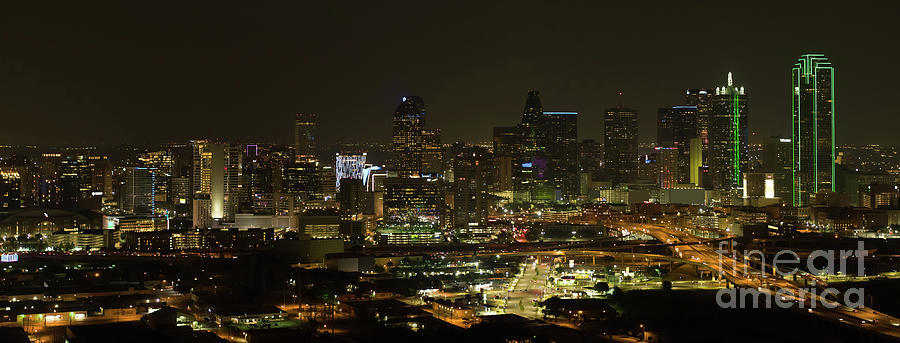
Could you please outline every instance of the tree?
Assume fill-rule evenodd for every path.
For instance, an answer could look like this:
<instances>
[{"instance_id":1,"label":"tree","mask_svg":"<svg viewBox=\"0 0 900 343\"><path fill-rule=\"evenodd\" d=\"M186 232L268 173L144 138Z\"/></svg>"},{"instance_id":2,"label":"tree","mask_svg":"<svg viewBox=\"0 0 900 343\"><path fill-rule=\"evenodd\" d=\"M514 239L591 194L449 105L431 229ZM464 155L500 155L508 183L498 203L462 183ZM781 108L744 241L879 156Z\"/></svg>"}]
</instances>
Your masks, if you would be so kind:
<instances>
[{"instance_id":1,"label":"tree","mask_svg":"<svg viewBox=\"0 0 900 343\"><path fill-rule=\"evenodd\" d=\"M607 292L609 290L609 286L607 282L599 282L595 284L593 288L595 291L603 293L603 292Z\"/></svg>"}]
</instances>

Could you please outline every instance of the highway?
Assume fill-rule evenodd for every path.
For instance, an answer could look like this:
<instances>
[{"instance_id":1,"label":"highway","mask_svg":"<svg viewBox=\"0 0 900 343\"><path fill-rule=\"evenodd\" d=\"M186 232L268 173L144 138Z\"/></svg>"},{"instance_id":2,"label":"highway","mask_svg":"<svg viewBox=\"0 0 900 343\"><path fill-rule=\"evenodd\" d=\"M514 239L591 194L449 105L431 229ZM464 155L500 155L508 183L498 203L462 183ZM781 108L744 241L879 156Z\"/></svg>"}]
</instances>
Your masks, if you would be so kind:
<instances>
[{"instance_id":1,"label":"highway","mask_svg":"<svg viewBox=\"0 0 900 343\"><path fill-rule=\"evenodd\" d=\"M790 291L794 296L782 297L785 301L803 302L804 308L798 306L794 308L813 314L825 320L883 334L900 339L900 319L881 313L869 308L852 309L843 305L832 308L824 307L825 303L835 303L822 297L821 293L801 292L803 285L763 271L745 263L745 258L737 252L719 254L717 245L678 230L657 225L638 223L626 223L619 226L622 231L640 231L664 243L671 244L672 252L679 258L691 263L699 264L718 273L730 283L739 287L756 289L774 297L777 290ZM811 306L812 301L816 303L815 309ZM770 270L772 266L766 265L765 269ZM815 279L821 287L821 280ZM806 278L811 278L807 273ZM838 295L839 299L844 295Z\"/></svg>"}]
</instances>

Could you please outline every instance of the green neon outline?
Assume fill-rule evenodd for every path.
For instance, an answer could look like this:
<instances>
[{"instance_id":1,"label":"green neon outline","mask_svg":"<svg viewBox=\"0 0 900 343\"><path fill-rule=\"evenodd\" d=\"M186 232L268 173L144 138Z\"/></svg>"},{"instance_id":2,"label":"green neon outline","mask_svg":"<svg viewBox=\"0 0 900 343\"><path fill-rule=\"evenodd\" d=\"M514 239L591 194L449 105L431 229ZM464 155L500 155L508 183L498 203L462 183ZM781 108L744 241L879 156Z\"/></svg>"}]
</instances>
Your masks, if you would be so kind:
<instances>
[{"instance_id":1,"label":"green neon outline","mask_svg":"<svg viewBox=\"0 0 900 343\"><path fill-rule=\"evenodd\" d=\"M831 149L832 147L831 161L830 161L832 169L831 178L831 183L832 191L836 193L836 175L835 170L836 166L835 159L836 159L835 148L836 144L835 143L836 138L835 131L835 118L834 91L834 68L829 62L829 77L830 91L831 121Z\"/></svg>"},{"instance_id":2,"label":"green neon outline","mask_svg":"<svg viewBox=\"0 0 900 343\"><path fill-rule=\"evenodd\" d=\"M824 54L803 54L798 60L793 69L795 79L792 83L794 88L792 92L798 89L812 90L812 109L814 152L814 180L812 190L817 193L819 189L818 173L820 172L818 160L820 158L818 142L819 120L818 96L819 88L819 69L828 70L828 79L823 81L828 83L830 95L829 115L830 125L831 167L829 180L831 190L836 192L836 151L834 91L834 67ZM803 161L801 151L803 147L802 136L800 124L802 115L802 91L792 95L792 146L794 150L792 154L793 161L792 175L794 184L792 188L794 202L794 206L802 206L803 176L800 172L803 168ZM813 88L808 88L811 83Z\"/></svg>"},{"instance_id":3,"label":"green neon outline","mask_svg":"<svg viewBox=\"0 0 900 343\"><path fill-rule=\"evenodd\" d=\"M740 153L739 124L739 95L734 86L731 90L733 97L733 126L733 162L732 160L733 170L732 188L736 188L736 184L738 183L740 171L739 167L740 161Z\"/></svg>"},{"instance_id":4,"label":"green neon outline","mask_svg":"<svg viewBox=\"0 0 900 343\"><path fill-rule=\"evenodd\" d=\"M794 77L791 88L792 110L792 138L792 169L791 167L792 175L791 184L792 196L792 206L799 206L799 185L800 185L797 174L799 167L799 143L797 139L799 135L799 108L800 104L799 97L799 85L802 66L798 62L793 69Z\"/></svg>"}]
</instances>

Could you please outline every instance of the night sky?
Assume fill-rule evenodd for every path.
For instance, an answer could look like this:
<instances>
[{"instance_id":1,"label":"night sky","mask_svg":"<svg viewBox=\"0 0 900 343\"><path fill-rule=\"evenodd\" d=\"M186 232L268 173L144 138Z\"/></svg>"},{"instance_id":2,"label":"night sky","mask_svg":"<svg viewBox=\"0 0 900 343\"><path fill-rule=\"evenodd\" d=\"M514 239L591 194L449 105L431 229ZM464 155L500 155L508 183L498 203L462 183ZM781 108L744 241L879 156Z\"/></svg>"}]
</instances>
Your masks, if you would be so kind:
<instances>
[{"instance_id":1,"label":"night sky","mask_svg":"<svg viewBox=\"0 0 900 343\"><path fill-rule=\"evenodd\" d=\"M745 86L750 97L750 127L762 136L790 132L790 69L801 52L822 52L836 65L837 143L898 144L900 69L897 65L900 7L875 7L866 2L845 2L838 8L822 2L779 1L769 6L751 7L751 1L723 2L666 1L665 7L644 1L564 3L560 1L397 2L300 1L268 7L250 1L234 5L215 3L126 1L114 8L71 3L79 7L1 8L0 18L0 144L111 144L180 141L195 138L221 138L243 141L290 142L294 112L319 113L322 141L389 141L392 112L403 95L422 95L428 111L427 127L444 129L444 141L489 141L492 126L511 126L519 121L528 89L540 89L545 110L579 110L581 138L602 139L602 110L616 104L616 91L624 91L626 105L640 110L641 141L654 141L656 108L680 104L685 88L724 86L727 72L733 72L736 84Z\"/></svg>"}]
</instances>

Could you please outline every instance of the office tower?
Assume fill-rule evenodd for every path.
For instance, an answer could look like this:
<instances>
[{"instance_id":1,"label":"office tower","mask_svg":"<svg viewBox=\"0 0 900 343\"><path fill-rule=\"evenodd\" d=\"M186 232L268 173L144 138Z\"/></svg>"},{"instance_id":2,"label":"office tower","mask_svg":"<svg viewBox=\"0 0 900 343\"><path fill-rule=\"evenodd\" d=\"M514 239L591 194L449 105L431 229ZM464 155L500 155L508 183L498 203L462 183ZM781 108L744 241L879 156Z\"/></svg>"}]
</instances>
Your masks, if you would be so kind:
<instances>
[{"instance_id":1,"label":"office tower","mask_svg":"<svg viewBox=\"0 0 900 343\"><path fill-rule=\"evenodd\" d=\"M665 189L669 189L674 188L679 182L680 170L680 149L676 147L660 147L658 146L654 148L656 157L657 169L658 173L657 178L657 183L660 188Z\"/></svg>"},{"instance_id":2,"label":"office tower","mask_svg":"<svg viewBox=\"0 0 900 343\"><path fill-rule=\"evenodd\" d=\"M175 173L175 160L172 152L169 149L142 153L139 157L140 165L146 168L152 168L156 170L154 190L156 196L155 200L157 207L164 203L174 204L170 195L169 187L170 187L172 175Z\"/></svg>"},{"instance_id":3,"label":"office tower","mask_svg":"<svg viewBox=\"0 0 900 343\"><path fill-rule=\"evenodd\" d=\"M77 208L82 205L82 201L87 199L91 196L92 174L89 163L85 155L69 155L60 161L59 174L59 206L63 208Z\"/></svg>"},{"instance_id":4,"label":"office tower","mask_svg":"<svg viewBox=\"0 0 900 343\"><path fill-rule=\"evenodd\" d=\"M484 148L476 146L467 146L457 153L453 161L453 207L452 211L454 227L461 228L484 225L487 219L488 211L488 190L492 164L490 160L490 153Z\"/></svg>"},{"instance_id":5,"label":"office tower","mask_svg":"<svg viewBox=\"0 0 900 343\"><path fill-rule=\"evenodd\" d=\"M584 139L579 145L579 163L583 171L594 173L601 169L603 162L603 145L600 143L592 139Z\"/></svg>"},{"instance_id":6,"label":"office tower","mask_svg":"<svg viewBox=\"0 0 900 343\"><path fill-rule=\"evenodd\" d=\"M687 89L684 100L685 105L697 107L697 123L698 135L704 147L703 152L706 153L705 145L708 143L709 125L709 120L711 116L712 107L715 97L715 90L711 89Z\"/></svg>"},{"instance_id":7,"label":"office tower","mask_svg":"<svg viewBox=\"0 0 900 343\"><path fill-rule=\"evenodd\" d=\"M622 101L622 93L619 91L619 103L617 107L607 109L604 118L604 163L611 176L611 180L614 184L632 182L636 178L638 165L638 133L637 110L625 108Z\"/></svg>"},{"instance_id":8,"label":"office tower","mask_svg":"<svg viewBox=\"0 0 900 343\"><path fill-rule=\"evenodd\" d=\"M239 145L219 144L214 144L212 151L213 164L211 202L213 207L211 212L213 218L225 221L229 221L233 220L233 216L237 211L237 207L239 198L240 182L242 165L242 150ZM218 210L219 203L221 203L221 211Z\"/></svg>"},{"instance_id":9,"label":"office tower","mask_svg":"<svg viewBox=\"0 0 900 343\"><path fill-rule=\"evenodd\" d=\"M330 165L319 165L320 183L319 182L320 188L321 199L328 200L334 199L337 192L337 185L338 181L335 180L336 174L334 168Z\"/></svg>"},{"instance_id":10,"label":"office tower","mask_svg":"<svg viewBox=\"0 0 900 343\"><path fill-rule=\"evenodd\" d=\"M381 166L367 165L363 171L363 182L367 192L382 192L384 189L384 181L387 177L387 173Z\"/></svg>"},{"instance_id":11,"label":"office tower","mask_svg":"<svg viewBox=\"0 0 900 343\"><path fill-rule=\"evenodd\" d=\"M579 153L577 137L577 126L578 112L551 112L544 112L543 124L546 142L544 146L546 159L548 164L550 184L561 194L555 200L566 199L573 199L580 193L579 186L579 166L578 161Z\"/></svg>"},{"instance_id":12,"label":"office tower","mask_svg":"<svg viewBox=\"0 0 900 343\"><path fill-rule=\"evenodd\" d=\"M732 73L728 73L726 86L716 88L716 94L712 101L712 106L709 118L708 151L709 181L706 185L712 189L724 191L724 199L732 199L741 195L736 191L742 187L742 173L747 170L748 154L747 98L744 88L735 86L732 77Z\"/></svg>"},{"instance_id":13,"label":"office tower","mask_svg":"<svg viewBox=\"0 0 900 343\"><path fill-rule=\"evenodd\" d=\"M703 144L701 138L697 137L695 138L691 138L689 142L689 183L699 187L702 183L702 172L701 170L703 166Z\"/></svg>"},{"instance_id":14,"label":"office tower","mask_svg":"<svg viewBox=\"0 0 900 343\"><path fill-rule=\"evenodd\" d=\"M54 207L59 205L59 169L61 164L62 154L54 152L52 153L43 153L39 159L37 189L37 202L37 206Z\"/></svg>"},{"instance_id":15,"label":"office tower","mask_svg":"<svg viewBox=\"0 0 900 343\"><path fill-rule=\"evenodd\" d=\"M547 133L543 130L543 110L541 101L538 90L531 90L528 93L520 125L519 124L522 149L522 151L528 158L533 159L537 156L542 156L544 152L544 141Z\"/></svg>"},{"instance_id":16,"label":"office tower","mask_svg":"<svg viewBox=\"0 0 900 343\"><path fill-rule=\"evenodd\" d=\"M396 109L393 116L393 125L392 148L393 158L391 172L396 171L397 177L418 177L422 172L422 165L425 146L423 131L425 124L425 106L422 98L415 96L403 97L401 102Z\"/></svg>"},{"instance_id":17,"label":"office tower","mask_svg":"<svg viewBox=\"0 0 900 343\"><path fill-rule=\"evenodd\" d=\"M423 130L422 135L423 142L422 173L432 177L436 177L444 172L443 158L444 152L443 146L441 142L441 129L430 129L428 130Z\"/></svg>"},{"instance_id":18,"label":"office tower","mask_svg":"<svg viewBox=\"0 0 900 343\"><path fill-rule=\"evenodd\" d=\"M6 211L16 209L22 207L21 188L21 177L18 171L10 169L0 169L0 211Z\"/></svg>"},{"instance_id":19,"label":"office tower","mask_svg":"<svg viewBox=\"0 0 900 343\"><path fill-rule=\"evenodd\" d=\"M340 204L340 212L342 216L353 216L362 212L363 206L363 197L364 191L362 179L356 178L341 178L339 181L340 185L338 195L338 200Z\"/></svg>"},{"instance_id":20,"label":"office tower","mask_svg":"<svg viewBox=\"0 0 900 343\"><path fill-rule=\"evenodd\" d=\"M775 196L776 181L773 173L743 173L743 184L742 188L743 198L774 198Z\"/></svg>"},{"instance_id":21,"label":"office tower","mask_svg":"<svg viewBox=\"0 0 900 343\"><path fill-rule=\"evenodd\" d=\"M294 146L295 156L294 161L298 162L305 161L313 161L317 160L316 151L317 115L312 113L297 113L295 119Z\"/></svg>"},{"instance_id":22,"label":"office tower","mask_svg":"<svg viewBox=\"0 0 900 343\"><path fill-rule=\"evenodd\" d=\"M181 217L190 217L192 206L193 193L191 189L191 180L189 177L179 176L170 179L169 196L169 201L173 204L174 216Z\"/></svg>"},{"instance_id":23,"label":"office tower","mask_svg":"<svg viewBox=\"0 0 900 343\"><path fill-rule=\"evenodd\" d=\"M317 162L311 162L307 161L285 165L282 172L282 192L292 196L300 200L319 200L323 199L322 190L322 176L321 169Z\"/></svg>"},{"instance_id":24,"label":"office tower","mask_svg":"<svg viewBox=\"0 0 900 343\"><path fill-rule=\"evenodd\" d=\"M810 196L822 190L835 191L835 169L834 84L833 80L834 68L828 58L821 54L803 54L792 68L792 134L793 180L792 201L794 206L802 206L810 203Z\"/></svg>"},{"instance_id":25,"label":"office tower","mask_svg":"<svg viewBox=\"0 0 900 343\"><path fill-rule=\"evenodd\" d=\"M203 140L193 141L193 189L196 198L209 200L209 210L203 209L204 212L208 211L212 219L223 221L231 220L236 212L239 201L239 193L242 170L242 149L238 146L234 146L223 143L213 143ZM197 209L196 205L192 208Z\"/></svg>"},{"instance_id":26,"label":"office tower","mask_svg":"<svg viewBox=\"0 0 900 343\"><path fill-rule=\"evenodd\" d=\"M859 206L874 209L896 209L900 208L900 187L895 185L875 183L859 187Z\"/></svg>"},{"instance_id":27,"label":"office tower","mask_svg":"<svg viewBox=\"0 0 900 343\"><path fill-rule=\"evenodd\" d=\"M100 197L101 204L112 200L114 195L113 186L112 164L110 162L108 156L99 154L88 155L88 164L91 171L91 197Z\"/></svg>"},{"instance_id":28,"label":"office tower","mask_svg":"<svg viewBox=\"0 0 900 343\"><path fill-rule=\"evenodd\" d=\"M241 197L239 207L240 212L244 213L249 212L257 213L254 199L258 199L262 197L271 197L273 192L273 164L266 152L267 150L257 144L249 144L244 146L244 151L242 161L241 188L240 186Z\"/></svg>"},{"instance_id":29,"label":"office tower","mask_svg":"<svg viewBox=\"0 0 900 343\"><path fill-rule=\"evenodd\" d=\"M335 179L338 181L336 186L339 193L340 191L340 186L341 180L345 178L363 180L363 174L366 163L367 153L337 153L335 156Z\"/></svg>"},{"instance_id":30,"label":"office tower","mask_svg":"<svg viewBox=\"0 0 900 343\"><path fill-rule=\"evenodd\" d=\"M191 175L192 179L192 192L195 194L209 194L211 189L210 185L211 179L211 158L210 143L205 140L197 140L192 142L192 171Z\"/></svg>"},{"instance_id":31,"label":"office tower","mask_svg":"<svg viewBox=\"0 0 900 343\"><path fill-rule=\"evenodd\" d=\"M493 174L494 178L493 183L494 190L501 192L509 192L513 190L514 174L514 164L519 154L519 149L521 146L519 131L517 127L493 127L493 150L494 156L493 160L494 168Z\"/></svg>"},{"instance_id":32,"label":"office tower","mask_svg":"<svg viewBox=\"0 0 900 343\"><path fill-rule=\"evenodd\" d=\"M691 161L691 140L700 137L700 129L699 124L698 111L696 106L689 105L687 106L675 106L668 108L661 108L658 110L657 133L657 144L660 146L676 148L676 168L672 170L676 183L690 183L692 174Z\"/></svg>"},{"instance_id":33,"label":"office tower","mask_svg":"<svg viewBox=\"0 0 900 343\"><path fill-rule=\"evenodd\" d=\"M514 199L528 201L534 200L532 194L538 181L535 177L537 177L536 164L547 165L543 159L545 139L546 135L543 129L543 110L539 92L534 89L528 92L520 123L517 127L518 131L518 146L512 162L512 172Z\"/></svg>"},{"instance_id":34,"label":"office tower","mask_svg":"<svg viewBox=\"0 0 900 343\"><path fill-rule=\"evenodd\" d=\"M155 193L156 177L157 169L140 167L130 167L126 169L124 184L121 195L121 208L123 212L133 214L153 214L155 211L155 202L156 198Z\"/></svg>"},{"instance_id":35,"label":"office tower","mask_svg":"<svg viewBox=\"0 0 900 343\"><path fill-rule=\"evenodd\" d=\"M392 177L385 180L384 204L384 217L405 221L425 221L433 223L441 223L445 200L444 190L439 180L423 178L396 178Z\"/></svg>"},{"instance_id":36,"label":"office tower","mask_svg":"<svg viewBox=\"0 0 900 343\"><path fill-rule=\"evenodd\" d=\"M792 189L793 185L792 176L792 139L778 136L772 136L765 141L763 147L763 171L774 174L775 196L788 203L792 203Z\"/></svg>"}]
</instances>

